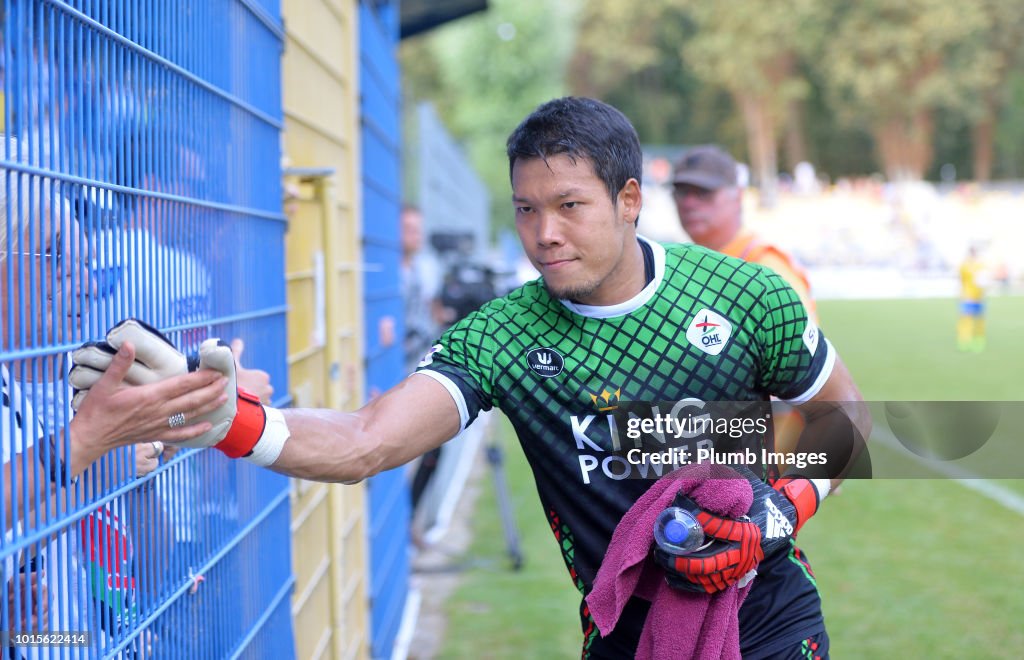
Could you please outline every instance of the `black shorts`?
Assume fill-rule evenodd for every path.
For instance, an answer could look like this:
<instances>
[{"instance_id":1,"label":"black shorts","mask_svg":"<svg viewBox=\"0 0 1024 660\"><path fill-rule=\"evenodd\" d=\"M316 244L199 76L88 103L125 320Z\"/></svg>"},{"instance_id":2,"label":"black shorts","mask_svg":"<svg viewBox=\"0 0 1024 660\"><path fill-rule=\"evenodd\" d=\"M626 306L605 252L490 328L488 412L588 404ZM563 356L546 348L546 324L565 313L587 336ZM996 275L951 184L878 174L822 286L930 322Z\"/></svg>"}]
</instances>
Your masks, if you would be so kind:
<instances>
[{"instance_id":1,"label":"black shorts","mask_svg":"<svg viewBox=\"0 0 1024 660\"><path fill-rule=\"evenodd\" d=\"M770 656L774 660L829 660L829 640L827 632L823 630L819 633L801 641L800 643L793 646L788 649L781 649Z\"/></svg>"},{"instance_id":2,"label":"black shorts","mask_svg":"<svg viewBox=\"0 0 1024 660\"><path fill-rule=\"evenodd\" d=\"M608 637L601 637L593 627L585 602L581 608L581 615L584 619L584 630L594 630L594 634L589 636L585 635L583 650L581 656L584 660L622 660L634 657L650 605L648 601L632 597L627 603L616 627ZM817 633L781 647L777 646L773 649L766 649L764 653L758 653L756 657L777 660L828 660L830 643L827 632L823 629ZM753 656L745 655L744 659Z\"/></svg>"}]
</instances>

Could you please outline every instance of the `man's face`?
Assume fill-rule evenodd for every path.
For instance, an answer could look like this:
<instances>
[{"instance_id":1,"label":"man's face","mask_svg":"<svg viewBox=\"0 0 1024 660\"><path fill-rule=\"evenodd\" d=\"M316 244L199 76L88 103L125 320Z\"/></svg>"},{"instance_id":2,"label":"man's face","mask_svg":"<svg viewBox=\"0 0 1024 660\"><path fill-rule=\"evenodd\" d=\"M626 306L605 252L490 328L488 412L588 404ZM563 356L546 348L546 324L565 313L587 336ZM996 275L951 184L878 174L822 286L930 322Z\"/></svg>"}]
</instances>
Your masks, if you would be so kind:
<instances>
[{"instance_id":1,"label":"man's face","mask_svg":"<svg viewBox=\"0 0 1024 660\"><path fill-rule=\"evenodd\" d=\"M14 243L12 252L2 255L4 260L0 275L4 301L3 311L14 315L14 328L19 328L31 318L32 325L28 327L30 341L54 342L70 340L82 325L82 312L88 303L80 300L82 292L91 292L88 278L86 246L79 238L79 223L71 216L67 204L61 200L59 216L51 219L48 211L31 221L39 222L39 231L22 233L27 240ZM8 290L7 273L8 263L12 270L14 290ZM6 333L9 326L4 318L3 328L5 345L10 345ZM66 318L69 335L61 330Z\"/></svg>"},{"instance_id":2,"label":"man's face","mask_svg":"<svg viewBox=\"0 0 1024 660\"><path fill-rule=\"evenodd\" d=\"M682 227L694 242L700 245L714 249L721 249L732 239L739 230L741 222L741 194L738 188L732 187L711 190L688 184L675 184L673 194Z\"/></svg>"},{"instance_id":3,"label":"man's face","mask_svg":"<svg viewBox=\"0 0 1024 660\"><path fill-rule=\"evenodd\" d=\"M625 248L635 237L635 220L640 210L640 191L638 182L631 179L618 194L616 200L612 200L604 183L594 172L591 163L584 159L573 160L565 154L558 154L545 160L538 158L517 160L511 173L517 232L527 255L534 267L540 272L549 291L554 297L594 305L617 304L625 280L621 267Z\"/></svg>"},{"instance_id":4,"label":"man's face","mask_svg":"<svg viewBox=\"0 0 1024 660\"><path fill-rule=\"evenodd\" d=\"M401 213L401 240L403 253L406 255L412 255L420 251L423 245L423 238L422 215L418 210L406 209Z\"/></svg>"}]
</instances>

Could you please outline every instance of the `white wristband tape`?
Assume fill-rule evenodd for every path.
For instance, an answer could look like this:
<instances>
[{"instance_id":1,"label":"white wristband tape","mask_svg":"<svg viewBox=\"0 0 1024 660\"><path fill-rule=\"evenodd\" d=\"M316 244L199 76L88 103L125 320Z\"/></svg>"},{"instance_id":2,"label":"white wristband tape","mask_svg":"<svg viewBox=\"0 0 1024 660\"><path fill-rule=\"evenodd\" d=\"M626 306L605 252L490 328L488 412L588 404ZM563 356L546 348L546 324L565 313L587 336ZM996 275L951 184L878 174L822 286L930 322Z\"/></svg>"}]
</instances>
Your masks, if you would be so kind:
<instances>
[{"instance_id":1,"label":"white wristband tape","mask_svg":"<svg viewBox=\"0 0 1024 660\"><path fill-rule=\"evenodd\" d=\"M818 495L818 500L819 504L826 498L830 491L831 487L831 483L829 479L820 478L810 479Z\"/></svg>"},{"instance_id":2,"label":"white wristband tape","mask_svg":"<svg viewBox=\"0 0 1024 660\"><path fill-rule=\"evenodd\" d=\"M279 458L285 443L291 436L282 412L275 408L264 406L266 417L266 423L263 433L250 454L243 458L259 466L264 467L270 466Z\"/></svg>"}]
</instances>

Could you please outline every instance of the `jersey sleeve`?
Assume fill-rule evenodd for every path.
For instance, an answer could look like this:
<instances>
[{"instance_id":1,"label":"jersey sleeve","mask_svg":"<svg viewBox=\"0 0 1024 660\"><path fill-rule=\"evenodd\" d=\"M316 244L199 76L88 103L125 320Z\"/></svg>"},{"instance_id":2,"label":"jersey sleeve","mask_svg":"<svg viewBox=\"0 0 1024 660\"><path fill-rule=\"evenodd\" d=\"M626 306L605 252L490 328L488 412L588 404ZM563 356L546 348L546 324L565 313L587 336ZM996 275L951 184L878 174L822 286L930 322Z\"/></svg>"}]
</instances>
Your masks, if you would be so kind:
<instances>
[{"instance_id":1,"label":"jersey sleeve","mask_svg":"<svg viewBox=\"0 0 1024 660\"><path fill-rule=\"evenodd\" d=\"M811 319L795 290L778 274L762 269L761 277L767 289L761 299L762 308L759 314L759 324L756 331L758 343L763 352L758 380L759 387L777 397L791 403L802 403L816 395L830 376L835 360L835 350Z\"/></svg>"},{"instance_id":2,"label":"jersey sleeve","mask_svg":"<svg viewBox=\"0 0 1024 660\"><path fill-rule=\"evenodd\" d=\"M469 315L448 329L427 353L417 366L415 373L432 378L444 386L451 395L459 410L462 430L469 425L480 412L490 410L493 405L492 355L493 351L488 330L489 320L484 312L478 311Z\"/></svg>"}]
</instances>

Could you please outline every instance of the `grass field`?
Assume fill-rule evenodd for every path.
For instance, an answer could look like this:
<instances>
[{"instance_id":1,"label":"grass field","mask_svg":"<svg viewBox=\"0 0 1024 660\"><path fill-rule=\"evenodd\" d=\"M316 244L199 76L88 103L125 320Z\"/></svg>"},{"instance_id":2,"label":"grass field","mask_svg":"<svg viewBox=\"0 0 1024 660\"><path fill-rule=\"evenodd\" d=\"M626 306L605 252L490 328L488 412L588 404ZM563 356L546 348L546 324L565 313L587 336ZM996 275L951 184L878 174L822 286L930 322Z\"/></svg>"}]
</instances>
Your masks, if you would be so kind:
<instances>
[{"instance_id":1,"label":"grass field","mask_svg":"<svg viewBox=\"0 0 1024 660\"><path fill-rule=\"evenodd\" d=\"M955 345L956 301L940 299L857 301L822 301L818 304L822 327L847 364L866 398L877 400L1024 400L1024 353L1024 299L1017 297L997 297L989 300L987 316L988 349L980 354L958 352Z\"/></svg>"},{"instance_id":2,"label":"grass field","mask_svg":"<svg viewBox=\"0 0 1024 660\"><path fill-rule=\"evenodd\" d=\"M1024 650L1024 517L946 478L846 482L840 494L829 499L820 515L802 531L801 543L815 566L835 658L1020 658ZM956 309L952 300L824 301L819 306L823 329L842 355L866 397L875 400L1024 400L1024 347L1024 299L996 297L989 306L989 348L982 354L957 353L953 333ZM478 561L448 604L449 632L441 658L532 658L579 657L578 594L571 585L539 506L532 477L508 425L504 426L509 476L527 559L526 567L519 574L508 571L493 489L486 485L473 522L476 537L469 553ZM872 458L895 460L884 447L872 446ZM1023 492L1022 481L1000 481L999 485Z\"/></svg>"}]
</instances>

